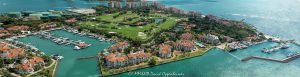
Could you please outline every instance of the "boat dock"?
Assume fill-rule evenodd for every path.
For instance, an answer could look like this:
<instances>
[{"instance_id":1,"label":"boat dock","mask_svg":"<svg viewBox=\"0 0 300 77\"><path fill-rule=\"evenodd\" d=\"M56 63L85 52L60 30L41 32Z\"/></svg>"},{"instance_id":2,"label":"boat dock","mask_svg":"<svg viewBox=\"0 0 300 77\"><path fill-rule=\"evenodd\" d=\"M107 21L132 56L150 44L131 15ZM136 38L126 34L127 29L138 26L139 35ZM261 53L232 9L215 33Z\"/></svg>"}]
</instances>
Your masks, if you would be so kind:
<instances>
[{"instance_id":1,"label":"boat dock","mask_svg":"<svg viewBox=\"0 0 300 77\"><path fill-rule=\"evenodd\" d=\"M67 45L74 45L75 47L75 49L80 49L85 48L90 46L92 44L86 44L80 40L75 41L73 40L68 39L70 38L58 37L54 36L54 35L47 32L40 32L35 35L38 35L42 38L50 39L52 41L60 45L64 45L62 44Z\"/></svg>"},{"instance_id":2,"label":"boat dock","mask_svg":"<svg viewBox=\"0 0 300 77\"><path fill-rule=\"evenodd\" d=\"M257 59L269 61L278 62L283 63L287 63L294 60L298 58L300 58L300 54L296 54L294 55L293 55L281 60L279 60L268 58L260 57L256 56L252 56L242 59L241 61L245 62L253 59Z\"/></svg>"},{"instance_id":3,"label":"boat dock","mask_svg":"<svg viewBox=\"0 0 300 77\"><path fill-rule=\"evenodd\" d=\"M62 30L65 30L72 33L76 34L80 36L87 36L94 39L98 39L100 41L114 41L111 39L105 38L105 36L103 35L99 35L97 34L84 31L81 31L81 32L76 29L72 28L62 28Z\"/></svg>"},{"instance_id":4,"label":"boat dock","mask_svg":"<svg viewBox=\"0 0 300 77\"><path fill-rule=\"evenodd\" d=\"M98 56L97 56L89 56L85 57L81 57L77 59L79 60L87 59L98 58Z\"/></svg>"},{"instance_id":5,"label":"boat dock","mask_svg":"<svg viewBox=\"0 0 300 77\"><path fill-rule=\"evenodd\" d=\"M281 44L277 46L274 46L268 49L266 48L265 48L261 51L267 53L272 53L272 52L282 49L286 49L290 47L286 44Z\"/></svg>"}]
</instances>

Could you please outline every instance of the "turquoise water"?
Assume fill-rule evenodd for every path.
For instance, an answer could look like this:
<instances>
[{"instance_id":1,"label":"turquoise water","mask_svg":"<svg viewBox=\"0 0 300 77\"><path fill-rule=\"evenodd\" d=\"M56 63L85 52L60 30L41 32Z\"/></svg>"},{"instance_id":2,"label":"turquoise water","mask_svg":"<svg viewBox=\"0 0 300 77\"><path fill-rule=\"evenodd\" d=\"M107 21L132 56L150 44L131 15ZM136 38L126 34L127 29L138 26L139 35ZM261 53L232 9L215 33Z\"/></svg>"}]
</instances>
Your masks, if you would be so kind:
<instances>
[{"instance_id":1,"label":"turquoise water","mask_svg":"<svg viewBox=\"0 0 300 77\"><path fill-rule=\"evenodd\" d=\"M279 51L274 54L266 54L261 52L261 50L265 47L270 47L276 45L276 43L268 42L261 44L248 48L244 50L239 50L230 54L228 52L224 52L221 50L217 49L213 49L204 55L200 57L193 58L181 61L171 63L144 69L139 70L127 73L120 74L115 76L116 77L139 77L144 76L146 75L135 74L134 73L144 72L163 73L161 72L174 73L181 73L185 74L183 75L168 76L171 77L298 77L300 74L299 75L300 67L300 59L298 59L286 64L266 61L260 60L251 60L247 62L242 62L238 59L244 58L250 56L260 56L267 57L275 59L281 59L285 58L287 53L292 52L300 52L300 47L295 45L291 44L291 49ZM156 77L165 77L164 75L160 75ZM231 55L234 55L238 57L234 57ZM149 76L147 74L146 77Z\"/></svg>"},{"instance_id":2,"label":"turquoise water","mask_svg":"<svg viewBox=\"0 0 300 77\"><path fill-rule=\"evenodd\" d=\"M205 14L210 14L219 16L225 18L236 20L240 20L245 19L246 22L251 24L255 26L258 30L264 33L276 36L287 39L294 39L298 41L299 43L300 39L300 36L297 34L300 34L300 9L299 11L300 4L300 0L287 0L289 1L283 0L158 0L158 1L169 6L177 7L182 9L187 10L199 11Z\"/></svg>"},{"instance_id":3,"label":"turquoise water","mask_svg":"<svg viewBox=\"0 0 300 77\"><path fill-rule=\"evenodd\" d=\"M171 72L179 73L183 73L185 77L256 77L296 77L300 76L300 59L291 62L286 64L272 62L268 62L259 60L254 60L247 62L243 62L239 61L240 58L244 58L250 56L260 56L272 58L277 59L281 59L285 57L287 53L294 52L300 52L300 47L290 44L291 48L287 50L283 50L279 51L274 54L264 54L259 51L265 47L270 47L278 44L275 43L267 42L262 44L251 47L244 50L239 50L230 54L218 49L213 49L203 56L189 59L144 69L135 71L133 72L151 72L158 73L162 72L173 73ZM299 42L300 38L299 33L300 35L300 9L299 11L300 4L300 0L229 0L155 0L167 5L177 7L186 10L191 10L200 11L205 14L211 14L219 16L224 18L236 20L240 20L245 19L246 22L251 24L255 26L258 30L264 33L280 37L286 39L294 39ZM35 10L43 10L54 9L60 7L70 7L70 3L77 4L76 7L85 7L94 6L93 3L90 5L83 1L78 0L74 0L74 2L66 2L69 0L4 0L0 0L0 5L0 12L7 11ZM70 59L71 65L60 66L58 76L63 76L70 77L75 75L78 73L86 73L78 76L90 76L97 75L95 71L94 65L97 65L91 60L86 60L91 62L91 66L86 66L86 68L80 68L82 67L79 66L89 62L78 62L74 60ZM38 45L36 46L42 50L46 50L46 53L54 53L59 52L60 46L55 46L55 44L49 41L41 40L36 37L32 36L23 40ZM132 77L138 77L142 75L132 75L131 76L132 72L128 73L124 73L116 76L117 77ZM65 53L67 54L72 54L67 56L79 56L74 54L84 53L83 51L78 53ZM64 51L72 51L71 47L66 47ZM25 3L28 5L20 7ZM79 63L73 65L74 62ZM92 71L86 71L86 69L91 70ZM79 70L76 72L72 71L74 70ZM1 4L8 3L5 5L1 5ZM73 70L67 72L66 70ZM72 75L65 75L70 73ZM74 67L80 67L79 69ZM65 68L69 69L64 70ZM99 49L100 51L101 45Z\"/></svg>"},{"instance_id":4,"label":"turquoise water","mask_svg":"<svg viewBox=\"0 0 300 77\"><path fill-rule=\"evenodd\" d=\"M95 39L94 39L87 37L81 37L77 35L72 35L74 34L62 30L58 30L50 32L58 36L68 37L69 38L73 40L80 40L84 41L89 44L93 44L91 46L85 49L79 50L73 50L73 47L71 46L58 45L55 43L51 41L46 39L42 39L37 36L32 36L20 39L18 40L26 43L30 43L38 48L42 51L44 51L47 55L58 54L63 56L65 57L61 60L60 60L56 74L56 77L80 77L95 76L99 76L99 72L97 59L90 59L82 60L78 60L76 59L80 57L91 56L95 56L97 53L110 46L111 44L107 42L101 42Z\"/></svg>"},{"instance_id":5,"label":"turquoise water","mask_svg":"<svg viewBox=\"0 0 300 77\"><path fill-rule=\"evenodd\" d=\"M267 42L262 44L251 47L244 50L239 50L230 54L218 49L213 49L203 56L181 61L167 64L163 65L131 72L118 75L115 77L122 77L126 76L131 77L138 77L144 75L136 75L133 73L148 72L160 73L164 72L171 73L173 72L178 73L183 73L185 77L246 77L296 77L300 76L300 59L291 62L286 64L258 60L254 60L247 62L242 62L238 60L249 56L258 56L267 57L275 59L281 59L285 58L288 53L300 52L300 47L295 45L291 44L291 48L287 50L281 50L273 54L266 54L259 52L264 48L273 46L277 43ZM240 20L245 19L246 22L251 24L257 28L261 32L282 38L287 39L294 39L299 42L300 38L299 33L300 35L300 9L299 11L300 4L300 0L291 0L287 1L279 0L157 0L166 5L180 8L185 10L189 10L200 11L204 14L211 14L219 16L225 18L235 20ZM177 77L181 77L180 75Z\"/></svg>"},{"instance_id":6,"label":"turquoise water","mask_svg":"<svg viewBox=\"0 0 300 77\"><path fill-rule=\"evenodd\" d=\"M38 11L55 10L61 10L75 8L90 8L99 5L106 4L103 2L99 2L96 0L0 0L0 13L3 12L15 12L27 10L34 11Z\"/></svg>"}]
</instances>

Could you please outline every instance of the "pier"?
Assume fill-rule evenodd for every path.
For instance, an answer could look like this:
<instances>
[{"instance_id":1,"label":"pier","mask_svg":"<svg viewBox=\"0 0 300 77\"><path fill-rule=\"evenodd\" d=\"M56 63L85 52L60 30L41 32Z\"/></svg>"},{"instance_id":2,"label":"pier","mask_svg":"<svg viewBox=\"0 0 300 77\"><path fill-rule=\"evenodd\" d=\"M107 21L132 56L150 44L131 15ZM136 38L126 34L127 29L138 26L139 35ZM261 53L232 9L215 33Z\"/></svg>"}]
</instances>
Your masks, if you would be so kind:
<instances>
[{"instance_id":1,"label":"pier","mask_svg":"<svg viewBox=\"0 0 300 77\"><path fill-rule=\"evenodd\" d=\"M242 59L241 61L245 62L250 60L255 59L263 60L270 61L283 63L287 63L298 58L300 58L300 54L297 54L293 55L281 60L279 60L268 58L260 57L256 56L252 56Z\"/></svg>"},{"instance_id":2,"label":"pier","mask_svg":"<svg viewBox=\"0 0 300 77\"><path fill-rule=\"evenodd\" d=\"M290 42L298 46L300 46L300 43L298 43L294 41Z\"/></svg>"},{"instance_id":3,"label":"pier","mask_svg":"<svg viewBox=\"0 0 300 77\"><path fill-rule=\"evenodd\" d=\"M85 57L81 57L77 59L79 60L87 59L98 58L98 56L97 56L89 56Z\"/></svg>"},{"instance_id":4,"label":"pier","mask_svg":"<svg viewBox=\"0 0 300 77\"><path fill-rule=\"evenodd\" d=\"M286 44L281 44L277 46L274 46L268 49L266 48L263 49L262 52L269 53L274 53L272 52L282 49L286 49L290 47Z\"/></svg>"}]
</instances>

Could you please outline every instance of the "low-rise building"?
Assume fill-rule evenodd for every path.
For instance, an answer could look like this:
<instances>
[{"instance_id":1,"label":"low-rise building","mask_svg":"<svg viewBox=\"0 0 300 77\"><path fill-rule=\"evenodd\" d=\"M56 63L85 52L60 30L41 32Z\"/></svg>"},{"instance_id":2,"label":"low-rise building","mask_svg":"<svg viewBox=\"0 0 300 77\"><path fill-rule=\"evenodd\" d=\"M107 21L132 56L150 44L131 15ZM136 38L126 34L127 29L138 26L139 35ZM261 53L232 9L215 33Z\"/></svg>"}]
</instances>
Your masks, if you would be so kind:
<instances>
[{"instance_id":1,"label":"low-rise building","mask_svg":"<svg viewBox=\"0 0 300 77\"><path fill-rule=\"evenodd\" d=\"M20 48L10 48L8 45L8 43L0 43L0 54L1 58L6 59L16 59L24 55L25 55L24 49Z\"/></svg>"},{"instance_id":2,"label":"low-rise building","mask_svg":"<svg viewBox=\"0 0 300 77\"><path fill-rule=\"evenodd\" d=\"M66 11L68 11L81 14L92 14L96 13L96 10L94 9L69 9Z\"/></svg>"},{"instance_id":3,"label":"low-rise building","mask_svg":"<svg viewBox=\"0 0 300 77\"><path fill-rule=\"evenodd\" d=\"M127 55L127 56L123 54L118 52L114 53L109 53L105 58L105 63L106 67L111 68L118 68L130 65L138 64L139 63L146 62L150 59L151 55L150 53L146 53L139 51L141 52L131 53Z\"/></svg>"},{"instance_id":4,"label":"low-rise building","mask_svg":"<svg viewBox=\"0 0 300 77\"><path fill-rule=\"evenodd\" d=\"M23 59L21 60L21 64L16 65L16 71L20 73L29 73L34 72L35 66L44 66L45 62L44 64L44 59L40 57L34 56L35 57L31 57L33 58L28 60L29 59Z\"/></svg>"},{"instance_id":5,"label":"low-rise building","mask_svg":"<svg viewBox=\"0 0 300 77\"><path fill-rule=\"evenodd\" d=\"M189 40L180 40L176 42L175 43L173 48L176 50L184 52L190 52L195 50L196 48L195 47L195 43Z\"/></svg>"},{"instance_id":6,"label":"low-rise building","mask_svg":"<svg viewBox=\"0 0 300 77\"><path fill-rule=\"evenodd\" d=\"M3 48L5 49L1 52L3 52L1 55L2 58L5 59L15 59L19 58L24 55L25 55L24 49L20 48L15 48L11 49L7 48Z\"/></svg>"},{"instance_id":7,"label":"low-rise building","mask_svg":"<svg viewBox=\"0 0 300 77\"><path fill-rule=\"evenodd\" d=\"M142 51L137 52L128 54L129 64L136 64L144 62L146 62L150 59L151 55L150 53L146 53Z\"/></svg>"},{"instance_id":8,"label":"low-rise building","mask_svg":"<svg viewBox=\"0 0 300 77\"><path fill-rule=\"evenodd\" d=\"M21 12L10 12L6 14L8 17L13 18L22 18L23 17Z\"/></svg>"},{"instance_id":9,"label":"low-rise building","mask_svg":"<svg viewBox=\"0 0 300 77\"><path fill-rule=\"evenodd\" d=\"M42 23L44 24L40 24L39 27L42 31L43 30L57 27L58 26L54 23Z\"/></svg>"},{"instance_id":10,"label":"low-rise building","mask_svg":"<svg viewBox=\"0 0 300 77\"><path fill-rule=\"evenodd\" d=\"M122 51L129 46L128 42L126 41L122 42L119 42L111 46L110 49L112 51Z\"/></svg>"},{"instance_id":11,"label":"low-rise building","mask_svg":"<svg viewBox=\"0 0 300 77\"><path fill-rule=\"evenodd\" d=\"M69 23L73 23L77 22L77 19L76 18L72 18L72 19L65 20L65 22Z\"/></svg>"},{"instance_id":12,"label":"low-rise building","mask_svg":"<svg viewBox=\"0 0 300 77\"><path fill-rule=\"evenodd\" d=\"M19 25L15 26L12 26L8 28L7 29L7 30L12 32L21 31L26 31L31 27L24 25Z\"/></svg>"},{"instance_id":13,"label":"low-rise building","mask_svg":"<svg viewBox=\"0 0 300 77\"><path fill-rule=\"evenodd\" d=\"M208 34L204 35L199 35L198 37L200 41L208 44L216 45L220 44L220 41L218 37L219 36Z\"/></svg>"},{"instance_id":14,"label":"low-rise building","mask_svg":"<svg viewBox=\"0 0 300 77\"><path fill-rule=\"evenodd\" d=\"M159 47L158 56L162 58L171 58L172 56L172 46L165 44L160 44Z\"/></svg>"},{"instance_id":15,"label":"low-rise building","mask_svg":"<svg viewBox=\"0 0 300 77\"><path fill-rule=\"evenodd\" d=\"M28 63L23 63L25 64L20 64L16 65L16 71L19 73L27 73L34 72L34 67Z\"/></svg>"},{"instance_id":16,"label":"low-rise building","mask_svg":"<svg viewBox=\"0 0 300 77\"><path fill-rule=\"evenodd\" d=\"M194 37L193 36L191 33L185 33L180 36L181 40L193 40Z\"/></svg>"},{"instance_id":17,"label":"low-rise building","mask_svg":"<svg viewBox=\"0 0 300 77\"><path fill-rule=\"evenodd\" d=\"M122 54L118 52L116 53L108 53L110 54L106 56L105 59L105 63L106 67L111 68L117 68L122 67L126 65L128 65L128 57L127 56Z\"/></svg>"},{"instance_id":18,"label":"low-rise building","mask_svg":"<svg viewBox=\"0 0 300 77\"><path fill-rule=\"evenodd\" d=\"M12 35L9 31L5 30L0 30L0 38L4 38L12 36Z\"/></svg>"}]
</instances>

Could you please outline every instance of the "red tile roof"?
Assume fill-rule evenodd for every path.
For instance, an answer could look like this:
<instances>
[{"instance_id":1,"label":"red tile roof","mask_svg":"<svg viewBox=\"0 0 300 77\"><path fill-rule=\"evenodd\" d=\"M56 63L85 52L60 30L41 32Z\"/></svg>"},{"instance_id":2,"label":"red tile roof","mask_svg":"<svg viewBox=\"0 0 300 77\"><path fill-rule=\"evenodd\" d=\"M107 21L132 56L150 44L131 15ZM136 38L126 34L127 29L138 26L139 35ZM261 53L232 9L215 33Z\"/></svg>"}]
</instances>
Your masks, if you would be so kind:
<instances>
[{"instance_id":1,"label":"red tile roof","mask_svg":"<svg viewBox=\"0 0 300 77\"><path fill-rule=\"evenodd\" d=\"M73 23L78 21L74 18L70 19L64 21L66 22L69 23Z\"/></svg>"},{"instance_id":2,"label":"red tile roof","mask_svg":"<svg viewBox=\"0 0 300 77\"><path fill-rule=\"evenodd\" d=\"M178 46L190 47L194 47L195 45L195 43L189 40L180 40L176 42L175 45Z\"/></svg>"},{"instance_id":3,"label":"red tile roof","mask_svg":"<svg viewBox=\"0 0 300 77\"><path fill-rule=\"evenodd\" d=\"M52 22L48 23L44 23L39 25L40 29L46 29L53 28L57 26L55 23L50 23Z\"/></svg>"},{"instance_id":4,"label":"red tile roof","mask_svg":"<svg viewBox=\"0 0 300 77\"><path fill-rule=\"evenodd\" d=\"M161 44L159 45L160 49L159 52L164 53L162 54L167 54L171 53L171 48L173 48L169 45L165 44Z\"/></svg>"},{"instance_id":5,"label":"red tile roof","mask_svg":"<svg viewBox=\"0 0 300 77\"><path fill-rule=\"evenodd\" d=\"M184 40L192 40L193 39L193 35L190 33L185 33L181 35L181 39Z\"/></svg>"},{"instance_id":6,"label":"red tile roof","mask_svg":"<svg viewBox=\"0 0 300 77\"><path fill-rule=\"evenodd\" d=\"M110 47L110 49L116 51L122 47L126 46L127 45L129 44L125 41L123 42L119 42L116 44Z\"/></svg>"},{"instance_id":7,"label":"red tile roof","mask_svg":"<svg viewBox=\"0 0 300 77\"><path fill-rule=\"evenodd\" d=\"M25 25L21 25L19 26L14 26L7 28L7 30L12 31L20 31L27 30L31 27Z\"/></svg>"}]
</instances>

